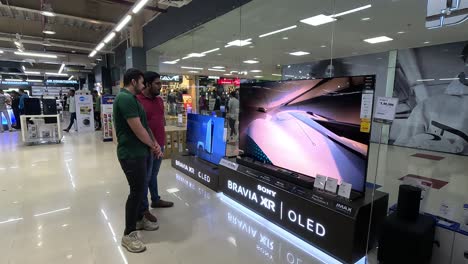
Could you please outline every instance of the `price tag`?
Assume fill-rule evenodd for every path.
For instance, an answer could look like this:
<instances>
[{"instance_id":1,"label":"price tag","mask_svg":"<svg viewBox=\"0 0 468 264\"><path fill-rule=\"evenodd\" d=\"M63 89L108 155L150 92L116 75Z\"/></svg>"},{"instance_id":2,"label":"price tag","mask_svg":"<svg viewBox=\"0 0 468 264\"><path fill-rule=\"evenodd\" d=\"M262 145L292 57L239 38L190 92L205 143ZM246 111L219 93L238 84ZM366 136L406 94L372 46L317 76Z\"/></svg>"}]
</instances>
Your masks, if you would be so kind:
<instances>
[{"instance_id":1,"label":"price tag","mask_svg":"<svg viewBox=\"0 0 468 264\"><path fill-rule=\"evenodd\" d=\"M363 91L361 105L360 119L371 119L372 112L373 102L374 95L372 91Z\"/></svg>"},{"instance_id":2,"label":"price tag","mask_svg":"<svg viewBox=\"0 0 468 264\"><path fill-rule=\"evenodd\" d=\"M378 100L374 117L374 121L382 123L392 123L395 118L396 110L396 108L398 104L398 98L384 97L379 97Z\"/></svg>"},{"instance_id":3,"label":"price tag","mask_svg":"<svg viewBox=\"0 0 468 264\"><path fill-rule=\"evenodd\" d=\"M327 177L325 189L327 191L335 194L337 192L338 180L334 178L329 177L328 179Z\"/></svg>"},{"instance_id":4,"label":"price tag","mask_svg":"<svg viewBox=\"0 0 468 264\"><path fill-rule=\"evenodd\" d=\"M370 133L371 128L371 124L370 119L361 119L360 133L361 132L366 133Z\"/></svg>"},{"instance_id":5,"label":"price tag","mask_svg":"<svg viewBox=\"0 0 468 264\"><path fill-rule=\"evenodd\" d=\"M344 182L342 182L340 186L339 185L338 195L347 199L351 198L350 197L352 188L352 184Z\"/></svg>"},{"instance_id":6,"label":"price tag","mask_svg":"<svg viewBox=\"0 0 468 264\"><path fill-rule=\"evenodd\" d=\"M327 177L322 175L317 175L314 182L314 187L318 189L323 190L325 189L325 185L327 180Z\"/></svg>"}]
</instances>

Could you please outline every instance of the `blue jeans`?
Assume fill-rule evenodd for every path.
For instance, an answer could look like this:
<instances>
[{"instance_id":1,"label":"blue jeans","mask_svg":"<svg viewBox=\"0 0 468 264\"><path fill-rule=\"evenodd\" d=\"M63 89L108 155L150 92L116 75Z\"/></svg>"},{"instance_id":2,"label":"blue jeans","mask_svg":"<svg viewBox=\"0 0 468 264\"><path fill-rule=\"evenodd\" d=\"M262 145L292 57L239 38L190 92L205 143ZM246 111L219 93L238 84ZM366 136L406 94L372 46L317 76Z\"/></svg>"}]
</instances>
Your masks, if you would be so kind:
<instances>
[{"instance_id":1,"label":"blue jeans","mask_svg":"<svg viewBox=\"0 0 468 264\"><path fill-rule=\"evenodd\" d=\"M151 199L153 203L159 201L160 197L158 191L158 187L157 176L159 172L162 162L162 158L157 159L152 155L153 158L149 159L150 161L148 165L148 171L147 173L145 190L143 196L143 200L141 206L140 214L138 219L142 219L143 215L145 211L149 210L149 205L147 195L148 197L148 188L151 195ZM164 151L164 147L161 147L161 150Z\"/></svg>"}]
</instances>

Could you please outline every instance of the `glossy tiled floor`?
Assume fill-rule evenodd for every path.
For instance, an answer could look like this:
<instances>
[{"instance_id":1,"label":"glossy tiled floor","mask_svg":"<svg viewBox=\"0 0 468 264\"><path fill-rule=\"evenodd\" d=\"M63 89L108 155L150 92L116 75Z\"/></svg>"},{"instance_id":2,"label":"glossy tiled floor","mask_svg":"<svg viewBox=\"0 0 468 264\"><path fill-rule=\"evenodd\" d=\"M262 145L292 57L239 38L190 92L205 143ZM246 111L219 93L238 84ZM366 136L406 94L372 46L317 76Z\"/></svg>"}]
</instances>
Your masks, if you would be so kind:
<instances>
[{"instance_id":1,"label":"glossy tiled floor","mask_svg":"<svg viewBox=\"0 0 468 264\"><path fill-rule=\"evenodd\" d=\"M0 263L16 264L31 263L97 263L168 263L214 264L225 263L289 263L294 264L317 263L334 263L326 256L316 252L309 246L264 220L238 207L226 198L213 192L172 169L168 161L164 162L159 181L162 197L175 202L175 208L154 210L160 221L160 230L152 232L141 232L149 250L141 254L129 254L119 246L124 223L124 204L129 189L116 159L114 143L102 143L98 134L80 135L73 133L66 136L62 145L23 146L19 143L19 133L0 133ZM444 177L451 182L445 189L460 199L466 198L467 182L465 158L449 155L447 159L438 163L421 160L412 160L407 157L419 151L389 147L382 149L378 183L384 185L383 190L393 192L398 186L398 178L414 171L429 177ZM396 200L396 195L392 193L392 200Z\"/></svg>"}]
</instances>

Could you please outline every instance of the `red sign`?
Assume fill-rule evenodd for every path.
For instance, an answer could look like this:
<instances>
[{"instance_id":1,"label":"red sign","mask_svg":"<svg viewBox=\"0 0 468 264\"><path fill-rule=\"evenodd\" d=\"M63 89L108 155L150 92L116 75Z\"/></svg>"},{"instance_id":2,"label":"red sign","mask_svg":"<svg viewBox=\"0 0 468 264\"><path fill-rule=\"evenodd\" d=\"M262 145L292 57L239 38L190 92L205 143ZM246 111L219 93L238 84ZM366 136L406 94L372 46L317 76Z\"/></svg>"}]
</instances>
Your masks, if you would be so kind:
<instances>
[{"instance_id":1,"label":"red sign","mask_svg":"<svg viewBox=\"0 0 468 264\"><path fill-rule=\"evenodd\" d=\"M231 85L240 86L240 79L238 78L233 79L225 78L220 78L217 83L221 85L226 85L224 84Z\"/></svg>"}]
</instances>

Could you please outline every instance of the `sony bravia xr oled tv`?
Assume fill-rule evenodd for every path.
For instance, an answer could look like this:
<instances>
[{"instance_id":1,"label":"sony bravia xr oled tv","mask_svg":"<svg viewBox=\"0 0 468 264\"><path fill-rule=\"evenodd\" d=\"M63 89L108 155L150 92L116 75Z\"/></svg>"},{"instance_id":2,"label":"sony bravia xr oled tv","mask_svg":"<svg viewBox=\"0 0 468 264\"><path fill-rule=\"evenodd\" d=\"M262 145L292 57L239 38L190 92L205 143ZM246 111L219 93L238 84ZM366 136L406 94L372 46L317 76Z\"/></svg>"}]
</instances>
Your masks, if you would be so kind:
<instances>
[{"instance_id":1,"label":"sony bravia xr oled tv","mask_svg":"<svg viewBox=\"0 0 468 264\"><path fill-rule=\"evenodd\" d=\"M362 95L364 90L373 90L375 85L375 76L346 77L290 81L265 82L250 84L242 84L240 91L240 145L239 149L243 151L245 156L258 161L310 177L321 175L338 179L339 184L343 181L351 183L355 191L364 192L365 188L367 172L368 151L370 140L370 133L364 133L360 131L360 115Z\"/></svg>"},{"instance_id":2,"label":"sony bravia xr oled tv","mask_svg":"<svg viewBox=\"0 0 468 264\"><path fill-rule=\"evenodd\" d=\"M192 114L188 114L187 119L187 147L190 153L197 156L202 159L215 164L219 164L220 160L225 156L226 150L226 143L224 139L224 120L223 118L204 115Z\"/></svg>"}]
</instances>

